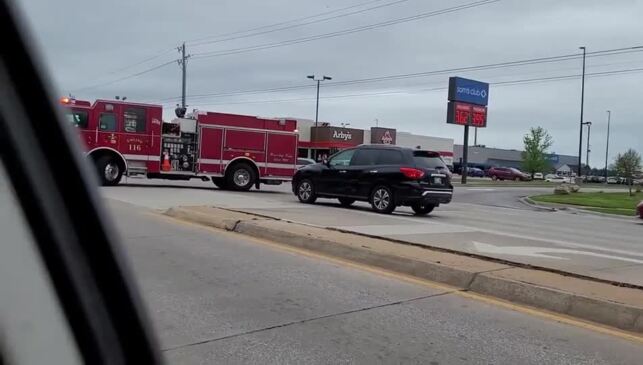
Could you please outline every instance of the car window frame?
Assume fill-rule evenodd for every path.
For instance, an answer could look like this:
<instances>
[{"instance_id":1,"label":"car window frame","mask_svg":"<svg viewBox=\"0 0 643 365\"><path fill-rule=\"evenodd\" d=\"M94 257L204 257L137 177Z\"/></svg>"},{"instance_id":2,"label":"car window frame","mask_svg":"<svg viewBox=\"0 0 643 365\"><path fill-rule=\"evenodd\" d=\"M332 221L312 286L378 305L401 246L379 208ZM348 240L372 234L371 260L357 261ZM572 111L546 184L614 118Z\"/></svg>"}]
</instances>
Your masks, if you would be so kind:
<instances>
[{"instance_id":1,"label":"car window frame","mask_svg":"<svg viewBox=\"0 0 643 365\"><path fill-rule=\"evenodd\" d=\"M355 153L356 149L345 149L332 156L329 158L327 163L330 168L334 168L338 166L346 167L350 166L350 163ZM332 161L336 160L339 156L346 153L352 153L352 154L348 160L348 163L345 165L333 165Z\"/></svg>"}]
</instances>

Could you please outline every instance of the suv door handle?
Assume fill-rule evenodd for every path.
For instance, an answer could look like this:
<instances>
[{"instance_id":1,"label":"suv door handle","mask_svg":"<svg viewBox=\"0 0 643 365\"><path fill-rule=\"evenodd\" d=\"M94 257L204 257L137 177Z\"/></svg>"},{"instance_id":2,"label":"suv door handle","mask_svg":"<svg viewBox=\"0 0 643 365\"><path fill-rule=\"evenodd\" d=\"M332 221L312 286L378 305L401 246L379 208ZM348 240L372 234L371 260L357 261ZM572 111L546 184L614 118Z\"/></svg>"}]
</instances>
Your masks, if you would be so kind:
<instances>
[{"instance_id":1,"label":"suv door handle","mask_svg":"<svg viewBox=\"0 0 643 365\"><path fill-rule=\"evenodd\" d=\"M370 170L369 173L376 174L374 173L378 173L378 170Z\"/></svg>"},{"instance_id":2,"label":"suv door handle","mask_svg":"<svg viewBox=\"0 0 643 365\"><path fill-rule=\"evenodd\" d=\"M341 173L345 173L348 171L346 170L340 170L337 172Z\"/></svg>"}]
</instances>

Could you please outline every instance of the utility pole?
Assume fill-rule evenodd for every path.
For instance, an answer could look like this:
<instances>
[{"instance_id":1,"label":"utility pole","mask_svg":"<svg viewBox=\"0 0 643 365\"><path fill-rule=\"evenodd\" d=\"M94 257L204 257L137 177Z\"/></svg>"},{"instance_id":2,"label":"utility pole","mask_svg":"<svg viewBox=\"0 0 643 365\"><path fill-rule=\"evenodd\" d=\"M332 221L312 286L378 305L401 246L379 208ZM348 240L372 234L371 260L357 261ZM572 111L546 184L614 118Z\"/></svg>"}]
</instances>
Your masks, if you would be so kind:
<instances>
[{"instance_id":1,"label":"utility pole","mask_svg":"<svg viewBox=\"0 0 643 365\"><path fill-rule=\"evenodd\" d=\"M591 125L592 125L591 121L589 121L583 124L587 125L588 130L587 135L586 157L586 167L589 173L590 170L589 161L589 156L591 151L590 146L590 141Z\"/></svg>"},{"instance_id":2,"label":"utility pole","mask_svg":"<svg viewBox=\"0 0 643 365\"><path fill-rule=\"evenodd\" d=\"M319 79L315 79L315 75L308 75L307 78L317 82L316 104L315 127L317 127L318 123L319 102L320 85L321 81L332 80L332 77L327 76L323 76L323 77Z\"/></svg>"},{"instance_id":3,"label":"utility pole","mask_svg":"<svg viewBox=\"0 0 643 365\"><path fill-rule=\"evenodd\" d=\"M609 145L610 127L611 111L607 110L608 117L607 132L606 148L605 159L605 184L607 184L608 172L608 163Z\"/></svg>"},{"instance_id":4,"label":"utility pole","mask_svg":"<svg viewBox=\"0 0 643 365\"><path fill-rule=\"evenodd\" d=\"M582 160L582 149L583 131L584 121L583 123L584 105L584 98L585 76L586 52L586 47L578 47L583 51L582 62L582 77L581 100L580 125L579 147L579 151L577 173L577 177L580 178L582 169L581 170Z\"/></svg>"},{"instance_id":5,"label":"utility pole","mask_svg":"<svg viewBox=\"0 0 643 365\"><path fill-rule=\"evenodd\" d=\"M185 109L186 107L186 66L187 60L190 56L191 55L186 55L186 49L185 42L183 42L181 46L177 48L181 53L181 59L179 60L179 64L182 68L182 90L181 103L181 107Z\"/></svg>"}]
</instances>

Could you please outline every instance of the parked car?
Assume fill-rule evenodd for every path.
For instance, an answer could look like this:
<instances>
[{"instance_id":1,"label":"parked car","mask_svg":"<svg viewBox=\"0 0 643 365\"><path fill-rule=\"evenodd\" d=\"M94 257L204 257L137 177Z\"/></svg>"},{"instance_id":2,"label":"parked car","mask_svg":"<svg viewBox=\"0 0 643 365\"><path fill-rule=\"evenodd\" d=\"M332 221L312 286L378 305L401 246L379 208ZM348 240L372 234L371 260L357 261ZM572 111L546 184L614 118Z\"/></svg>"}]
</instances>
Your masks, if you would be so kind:
<instances>
[{"instance_id":1,"label":"parked car","mask_svg":"<svg viewBox=\"0 0 643 365\"><path fill-rule=\"evenodd\" d=\"M485 176L485 172L482 169L474 167L470 167L468 168L467 169L467 175L471 177L483 177Z\"/></svg>"},{"instance_id":2,"label":"parked car","mask_svg":"<svg viewBox=\"0 0 643 365\"><path fill-rule=\"evenodd\" d=\"M548 175L546 179L545 180L546 182L561 183L570 183L571 181L572 180L568 177L561 176L555 175Z\"/></svg>"},{"instance_id":3,"label":"parked car","mask_svg":"<svg viewBox=\"0 0 643 365\"><path fill-rule=\"evenodd\" d=\"M341 151L332 156L324 163L307 165L297 171L292 179L292 191L302 203L314 203L317 198L337 198L342 206L349 206L357 200L370 202L373 210L380 213L392 213L397 206L410 206L417 215L425 215L441 204L449 203L452 199L453 189L450 172L437 152L390 146L365 145Z\"/></svg>"},{"instance_id":4,"label":"parked car","mask_svg":"<svg viewBox=\"0 0 643 365\"><path fill-rule=\"evenodd\" d=\"M610 184L619 184L620 182L619 178L617 177L611 176L607 178L607 183Z\"/></svg>"},{"instance_id":5,"label":"parked car","mask_svg":"<svg viewBox=\"0 0 643 365\"><path fill-rule=\"evenodd\" d=\"M641 201L637 206L637 213L639 216L639 218L643 219L643 201Z\"/></svg>"},{"instance_id":6,"label":"parked car","mask_svg":"<svg viewBox=\"0 0 643 365\"><path fill-rule=\"evenodd\" d=\"M539 173L534 173L533 179L536 180L544 180L544 176L543 173L541 173L537 172Z\"/></svg>"},{"instance_id":7,"label":"parked car","mask_svg":"<svg viewBox=\"0 0 643 365\"><path fill-rule=\"evenodd\" d=\"M531 176L515 168L496 167L492 167L487 171L487 175L494 180L505 180L526 181L531 179Z\"/></svg>"},{"instance_id":8,"label":"parked car","mask_svg":"<svg viewBox=\"0 0 643 365\"><path fill-rule=\"evenodd\" d=\"M306 158L297 158L297 168L300 168L307 165L314 164L316 163L316 161L312 159Z\"/></svg>"}]
</instances>

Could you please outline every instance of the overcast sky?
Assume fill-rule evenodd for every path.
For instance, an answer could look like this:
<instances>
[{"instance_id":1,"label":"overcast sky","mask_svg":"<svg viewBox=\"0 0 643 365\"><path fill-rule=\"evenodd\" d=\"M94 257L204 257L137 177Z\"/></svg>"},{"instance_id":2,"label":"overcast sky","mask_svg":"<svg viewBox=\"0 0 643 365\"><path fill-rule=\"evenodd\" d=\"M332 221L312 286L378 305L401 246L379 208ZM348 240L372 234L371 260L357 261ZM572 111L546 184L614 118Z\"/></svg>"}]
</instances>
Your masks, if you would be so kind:
<instances>
[{"instance_id":1,"label":"overcast sky","mask_svg":"<svg viewBox=\"0 0 643 365\"><path fill-rule=\"evenodd\" d=\"M175 100L163 100L180 95L180 67L172 63L134 77L128 77L178 58L175 47L185 40L193 57L188 63L188 106L205 110L276 117L315 118L315 88L305 75L330 75L334 79L321 89L320 119L334 124L349 123L356 128L369 128L375 123L409 132L452 138L461 144L463 128L445 124L448 76L460 76L491 82L488 127L479 131L479 143L502 148L522 148L522 136L533 126L544 126L554 138L553 153L577 154L581 78L509 85L492 85L497 82L574 75L581 73L581 59L497 69L472 71L376 82L332 86L333 82L421 72L577 53L583 44L589 52L643 45L643 0L505 0L449 13L345 35L249 52L198 58L198 54L217 52L314 36L431 12L470 3L476 0L273 0L269 1L251 0L121 0L101 1L75 0L19 0L59 93L71 93L79 99L109 98L125 94L131 101L165 101L165 118L170 120ZM592 121L590 165L604 165L607 111L612 109L611 157L630 147L643 151L643 71L586 78L585 120ZM587 73L643 69L643 51L587 58ZM248 33L226 34L303 18L307 19L278 26L285 27L312 21L317 23L246 37ZM195 95L307 85L311 87L276 92L202 97ZM196 44L203 39L216 43Z\"/></svg>"}]
</instances>

